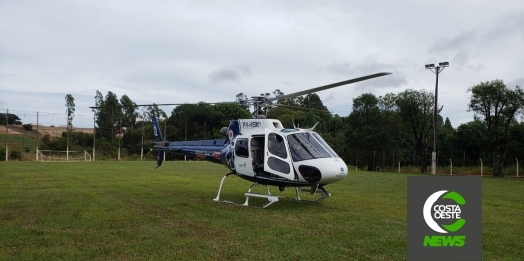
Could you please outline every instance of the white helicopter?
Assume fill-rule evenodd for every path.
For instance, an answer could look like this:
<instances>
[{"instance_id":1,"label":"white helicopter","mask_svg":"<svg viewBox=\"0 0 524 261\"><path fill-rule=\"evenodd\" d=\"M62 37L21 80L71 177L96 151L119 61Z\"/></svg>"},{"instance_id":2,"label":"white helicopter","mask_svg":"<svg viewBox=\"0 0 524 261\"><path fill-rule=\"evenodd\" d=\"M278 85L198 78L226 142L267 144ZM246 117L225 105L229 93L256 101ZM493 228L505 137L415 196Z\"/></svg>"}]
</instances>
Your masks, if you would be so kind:
<instances>
[{"instance_id":1,"label":"white helicopter","mask_svg":"<svg viewBox=\"0 0 524 261\"><path fill-rule=\"evenodd\" d=\"M329 192L324 189L325 185L344 179L348 175L347 165L323 139L314 130L316 125L309 129L291 128L285 128L279 120L273 119L266 119L262 114L262 108L269 105L280 105L271 103L279 99L287 99L336 87L387 75L391 73L379 73L331 84L291 94L270 98L269 94L251 97L253 99L234 102L244 105L248 104L254 107L254 119L244 119L232 120L228 127L221 128L221 133L225 136L225 140L209 140L172 142L163 140L157 118L153 114L152 119L155 140L153 150L158 151L157 158L158 168L162 163L165 151L170 151L180 154L206 160L227 166L231 171L222 178L215 201L239 204L229 201L221 200L220 196L225 179L232 174L254 183L245 194L246 200L242 205L249 206L250 197L266 198L268 202L261 208L265 208L279 200L280 196L271 195L268 186L277 186L281 192L287 187L295 187L296 193L296 200L301 200L300 193L301 188L307 187L313 196L319 191L320 197L314 201L319 202L330 196ZM267 189L267 194L251 193L254 185L265 185ZM158 104L162 105L175 105L173 104Z\"/></svg>"}]
</instances>

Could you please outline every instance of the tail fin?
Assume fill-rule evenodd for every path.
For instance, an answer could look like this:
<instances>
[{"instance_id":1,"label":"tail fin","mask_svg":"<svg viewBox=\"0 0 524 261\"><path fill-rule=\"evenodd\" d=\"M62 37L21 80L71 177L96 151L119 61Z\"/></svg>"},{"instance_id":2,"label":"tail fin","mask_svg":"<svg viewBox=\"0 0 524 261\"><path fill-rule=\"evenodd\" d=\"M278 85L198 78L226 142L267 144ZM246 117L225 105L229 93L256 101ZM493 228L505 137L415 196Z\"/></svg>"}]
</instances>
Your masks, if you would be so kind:
<instances>
[{"instance_id":1,"label":"tail fin","mask_svg":"<svg viewBox=\"0 0 524 261\"><path fill-rule=\"evenodd\" d=\"M162 136L161 129L160 129L157 117L154 115L152 115L151 118L153 125L153 129L155 137L156 142L163 142L164 140ZM160 167L164 158L165 151L163 151L159 150L157 154L157 166L156 168Z\"/></svg>"},{"instance_id":2,"label":"tail fin","mask_svg":"<svg viewBox=\"0 0 524 261\"><path fill-rule=\"evenodd\" d=\"M161 141L165 141L164 140L162 136L161 129L160 129L157 117L154 115L151 116L155 138L157 142Z\"/></svg>"}]
</instances>

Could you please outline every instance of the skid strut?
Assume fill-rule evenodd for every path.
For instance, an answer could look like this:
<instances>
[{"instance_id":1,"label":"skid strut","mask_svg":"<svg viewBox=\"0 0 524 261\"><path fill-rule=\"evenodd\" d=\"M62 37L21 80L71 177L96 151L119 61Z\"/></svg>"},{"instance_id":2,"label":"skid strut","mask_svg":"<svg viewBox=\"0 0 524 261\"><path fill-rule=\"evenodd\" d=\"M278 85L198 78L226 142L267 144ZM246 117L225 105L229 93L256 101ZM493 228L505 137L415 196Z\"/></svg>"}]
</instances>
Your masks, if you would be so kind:
<instances>
[{"instance_id":1,"label":"skid strut","mask_svg":"<svg viewBox=\"0 0 524 261\"><path fill-rule=\"evenodd\" d=\"M230 204L246 206L258 208L265 208L279 201L279 198L286 198L281 196L271 195L268 184L267 186L266 184L267 194L251 193L252 189L257 185L259 185L258 182L253 183L245 194L246 199L244 203L239 203L220 199L220 196L225 179L230 175L234 174L236 173L227 173L222 179L219 187L217 196L212 200L219 202L230 203ZM310 194L314 196L318 191L320 195L320 198L313 200L305 200L300 198L301 187L295 187L296 196L295 199L297 201L316 202L320 202L327 198L331 196L329 192L325 190L323 186L318 184L311 187ZM250 206L249 201L250 197L266 198L268 201L266 204L260 207L256 206Z\"/></svg>"},{"instance_id":2,"label":"skid strut","mask_svg":"<svg viewBox=\"0 0 524 261\"><path fill-rule=\"evenodd\" d=\"M246 200L243 204L241 203L231 202L233 201L220 200L220 196L224 180L230 175L235 173L228 173L221 180L218 192L217 197L213 199L214 201L227 203L252 207L256 206L249 206L249 198L252 197L259 197L268 199L268 203L267 203L261 207L257 207L258 208L265 208L278 201L279 196L274 196L270 194L269 188L266 184L267 193L269 193L267 195L263 194L253 193L251 191L255 185L258 185L257 181L253 184L252 184L248 191L249 192L245 192Z\"/></svg>"},{"instance_id":3,"label":"skid strut","mask_svg":"<svg viewBox=\"0 0 524 261\"><path fill-rule=\"evenodd\" d=\"M267 203L261 208L265 208L269 206L278 201L278 196L272 196L270 193L269 188L266 184L267 193L269 193L267 195L254 193L251 193L252 188L256 185L258 185L258 183L256 181L245 194L246 198L246 200L244 204L242 205L247 206L249 206L248 201L249 201L249 197L259 197L268 199L268 203Z\"/></svg>"},{"instance_id":4,"label":"skid strut","mask_svg":"<svg viewBox=\"0 0 524 261\"><path fill-rule=\"evenodd\" d=\"M320 191L320 198L313 200L301 199L300 194L301 190L301 187L295 187L296 195L295 200L298 201L316 202L320 202L327 198L331 196L331 194L327 191L324 188L324 187L318 184L316 186L312 186L310 192L311 196L312 194L314 198L315 196L315 194Z\"/></svg>"},{"instance_id":5,"label":"skid strut","mask_svg":"<svg viewBox=\"0 0 524 261\"><path fill-rule=\"evenodd\" d=\"M222 179L220 183L220 184L217 196L214 200L215 201L220 201L220 196L222 187L225 179L230 175L235 174L233 173L229 173L225 175Z\"/></svg>"}]
</instances>

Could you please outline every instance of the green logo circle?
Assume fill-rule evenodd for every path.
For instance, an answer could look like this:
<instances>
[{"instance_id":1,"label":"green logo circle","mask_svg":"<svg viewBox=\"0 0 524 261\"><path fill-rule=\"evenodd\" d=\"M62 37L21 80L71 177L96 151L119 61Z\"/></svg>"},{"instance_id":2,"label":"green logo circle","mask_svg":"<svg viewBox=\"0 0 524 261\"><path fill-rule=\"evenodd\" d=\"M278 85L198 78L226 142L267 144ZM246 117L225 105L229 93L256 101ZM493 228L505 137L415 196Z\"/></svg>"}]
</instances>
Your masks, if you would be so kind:
<instances>
[{"instance_id":1,"label":"green logo circle","mask_svg":"<svg viewBox=\"0 0 524 261\"><path fill-rule=\"evenodd\" d=\"M436 232L441 233L455 232L462 228L466 221L466 220L460 217L461 212L460 205L464 205L466 203L463 197L458 193L453 191L449 192L446 190L442 190L436 192L429 196L424 205L423 212L424 217L425 221L430 228ZM435 220L435 218L440 219L458 219L452 224L439 226ZM457 205L435 205L435 202L439 199L450 199L454 201ZM431 214L433 209L435 214Z\"/></svg>"}]
</instances>

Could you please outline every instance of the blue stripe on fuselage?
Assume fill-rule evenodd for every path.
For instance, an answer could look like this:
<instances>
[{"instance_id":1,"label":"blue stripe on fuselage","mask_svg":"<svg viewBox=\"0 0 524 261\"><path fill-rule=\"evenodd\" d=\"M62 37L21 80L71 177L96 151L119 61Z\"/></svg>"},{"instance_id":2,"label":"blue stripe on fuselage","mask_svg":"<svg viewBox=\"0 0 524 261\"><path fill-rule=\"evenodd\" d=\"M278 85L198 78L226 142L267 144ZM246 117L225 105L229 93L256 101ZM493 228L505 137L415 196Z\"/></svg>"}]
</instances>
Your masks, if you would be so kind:
<instances>
[{"instance_id":1,"label":"blue stripe on fuselage","mask_svg":"<svg viewBox=\"0 0 524 261\"><path fill-rule=\"evenodd\" d=\"M221 152L224 148L224 140L200 140L198 141L188 141L170 142L164 146L154 146L154 149L158 151L172 151L176 153L188 156L207 160L216 163L222 163L220 158Z\"/></svg>"}]
</instances>

